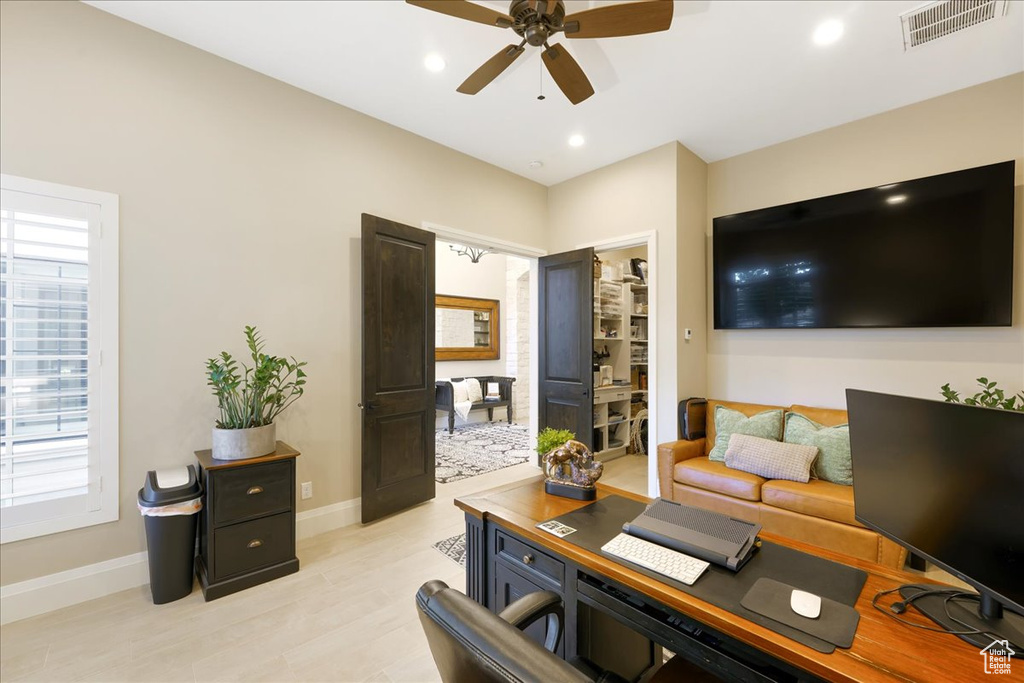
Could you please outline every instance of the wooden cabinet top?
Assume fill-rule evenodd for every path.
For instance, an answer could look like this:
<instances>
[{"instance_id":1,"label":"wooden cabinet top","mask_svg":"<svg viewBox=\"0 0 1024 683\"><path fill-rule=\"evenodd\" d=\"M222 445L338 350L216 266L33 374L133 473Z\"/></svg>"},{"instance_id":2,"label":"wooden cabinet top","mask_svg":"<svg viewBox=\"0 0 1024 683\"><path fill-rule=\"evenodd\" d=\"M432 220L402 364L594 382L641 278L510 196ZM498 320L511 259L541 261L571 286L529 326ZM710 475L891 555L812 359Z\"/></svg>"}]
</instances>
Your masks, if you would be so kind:
<instances>
[{"instance_id":1,"label":"wooden cabinet top","mask_svg":"<svg viewBox=\"0 0 1024 683\"><path fill-rule=\"evenodd\" d=\"M952 635L930 632L900 624L872 607L872 596L906 583L936 583L925 577L891 569L766 533L761 534L762 538L821 557L865 570L868 578L855 606L861 618L852 647L824 654L618 563L537 529L535 525L589 504L544 493L542 475L538 477L455 499L455 505L470 515L505 527L528 541L636 590L646 596L773 656L830 681L868 682L891 681L984 680L982 662L977 649ZM598 483L598 499L612 494L649 503L648 498ZM936 626L926 618L908 613L904 617L928 627Z\"/></svg>"},{"instance_id":2,"label":"wooden cabinet top","mask_svg":"<svg viewBox=\"0 0 1024 683\"><path fill-rule=\"evenodd\" d=\"M282 461L299 456L300 452L282 441L276 441L276 448L274 452L266 455L247 459L235 460L222 460L212 458L212 449L195 451L195 455L204 470L218 470L264 463Z\"/></svg>"}]
</instances>

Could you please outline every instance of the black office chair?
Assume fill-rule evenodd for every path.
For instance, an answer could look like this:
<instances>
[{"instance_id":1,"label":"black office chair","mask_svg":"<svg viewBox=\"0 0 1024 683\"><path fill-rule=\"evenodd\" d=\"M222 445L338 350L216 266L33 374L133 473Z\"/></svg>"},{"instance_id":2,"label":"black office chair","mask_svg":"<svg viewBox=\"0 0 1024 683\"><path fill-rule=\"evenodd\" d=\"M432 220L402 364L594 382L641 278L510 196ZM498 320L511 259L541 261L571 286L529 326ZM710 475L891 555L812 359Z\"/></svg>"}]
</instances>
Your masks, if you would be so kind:
<instances>
[{"instance_id":1,"label":"black office chair","mask_svg":"<svg viewBox=\"0 0 1024 683\"><path fill-rule=\"evenodd\" d=\"M497 615L440 580L426 582L418 591L416 598L420 619L441 678L446 683L484 682L505 683L515 682L572 683L586 682L615 683L626 681L613 673L596 671L585 661L575 662L576 668L555 655L561 635L564 613L560 596L550 591L534 592L514 602ZM542 617L547 617L546 641L544 648L521 632Z\"/></svg>"}]
</instances>

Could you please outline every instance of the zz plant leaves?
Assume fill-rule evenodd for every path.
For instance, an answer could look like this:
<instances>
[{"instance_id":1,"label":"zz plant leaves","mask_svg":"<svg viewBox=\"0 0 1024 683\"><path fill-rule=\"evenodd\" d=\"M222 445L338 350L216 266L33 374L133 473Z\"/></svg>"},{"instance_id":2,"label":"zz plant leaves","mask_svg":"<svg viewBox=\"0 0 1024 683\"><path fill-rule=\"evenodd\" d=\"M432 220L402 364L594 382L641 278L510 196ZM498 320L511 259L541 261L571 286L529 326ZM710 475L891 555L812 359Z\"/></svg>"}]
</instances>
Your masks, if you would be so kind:
<instances>
[{"instance_id":1,"label":"zz plant leaves","mask_svg":"<svg viewBox=\"0 0 1024 683\"><path fill-rule=\"evenodd\" d=\"M246 326L244 332L253 365L240 364L226 351L208 360L206 365L208 384L217 398L221 417L215 425L222 429L242 429L270 425L277 416L303 394L307 376L302 368L308 364L295 359L273 356L263 353L264 342L255 326Z\"/></svg>"}]
</instances>

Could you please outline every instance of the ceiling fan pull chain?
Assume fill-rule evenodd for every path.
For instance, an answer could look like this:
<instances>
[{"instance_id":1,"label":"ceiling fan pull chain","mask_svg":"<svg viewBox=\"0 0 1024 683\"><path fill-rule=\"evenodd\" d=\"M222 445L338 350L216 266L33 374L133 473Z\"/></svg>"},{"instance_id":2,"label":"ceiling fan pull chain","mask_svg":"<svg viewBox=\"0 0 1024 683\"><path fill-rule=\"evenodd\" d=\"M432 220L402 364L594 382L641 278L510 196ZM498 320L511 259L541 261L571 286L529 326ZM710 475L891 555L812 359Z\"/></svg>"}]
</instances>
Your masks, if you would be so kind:
<instances>
[{"instance_id":1,"label":"ceiling fan pull chain","mask_svg":"<svg viewBox=\"0 0 1024 683\"><path fill-rule=\"evenodd\" d=\"M539 73L539 89L540 93L537 97L538 100L544 100L545 96L543 93L543 78L544 70L543 61L539 59L538 63Z\"/></svg>"}]
</instances>

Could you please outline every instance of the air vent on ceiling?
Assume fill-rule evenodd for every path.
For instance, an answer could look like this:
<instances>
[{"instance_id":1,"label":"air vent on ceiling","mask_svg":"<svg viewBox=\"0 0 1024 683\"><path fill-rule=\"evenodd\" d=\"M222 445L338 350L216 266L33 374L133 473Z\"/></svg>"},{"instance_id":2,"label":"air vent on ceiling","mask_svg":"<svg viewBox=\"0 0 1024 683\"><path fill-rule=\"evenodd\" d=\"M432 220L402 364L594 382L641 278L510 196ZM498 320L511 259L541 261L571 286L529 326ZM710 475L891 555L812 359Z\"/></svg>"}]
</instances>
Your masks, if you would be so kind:
<instances>
[{"instance_id":1,"label":"air vent on ceiling","mask_svg":"<svg viewBox=\"0 0 1024 683\"><path fill-rule=\"evenodd\" d=\"M1004 15L1008 8L1009 0L939 0L922 6L901 15L905 51Z\"/></svg>"}]
</instances>

